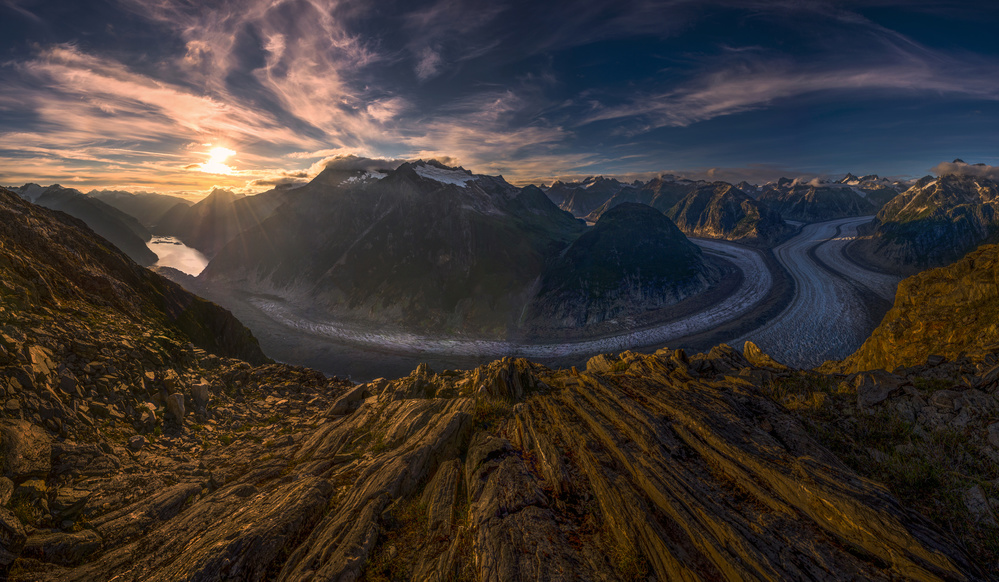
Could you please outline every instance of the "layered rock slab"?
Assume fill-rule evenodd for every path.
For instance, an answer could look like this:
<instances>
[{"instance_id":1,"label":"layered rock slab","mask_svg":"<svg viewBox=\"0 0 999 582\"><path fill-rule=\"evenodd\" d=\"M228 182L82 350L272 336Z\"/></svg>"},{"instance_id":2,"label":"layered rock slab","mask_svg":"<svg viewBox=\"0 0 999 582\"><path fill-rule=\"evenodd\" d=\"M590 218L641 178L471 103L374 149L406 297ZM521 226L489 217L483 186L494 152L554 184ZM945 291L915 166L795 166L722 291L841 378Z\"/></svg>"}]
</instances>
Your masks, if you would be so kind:
<instances>
[{"instance_id":1,"label":"layered rock slab","mask_svg":"<svg viewBox=\"0 0 999 582\"><path fill-rule=\"evenodd\" d=\"M774 367L755 367L740 353L724 346L695 357L663 349L650 357L632 354L594 359L592 369L555 371L521 360L502 360L470 372L435 373L424 366L405 379L372 383L351 391L357 409L320 407L288 439L210 453L202 460L210 465L229 457L232 467L199 484L177 513L160 513L144 532L109 545L76 566L40 565L26 579L356 580L361 579L590 580L859 579L982 580L958 548L897 502L884 488L855 474L809 436L794 415L763 396L754 383L780 372ZM348 391L329 393L329 405Z\"/></svg>"}]
</instances>

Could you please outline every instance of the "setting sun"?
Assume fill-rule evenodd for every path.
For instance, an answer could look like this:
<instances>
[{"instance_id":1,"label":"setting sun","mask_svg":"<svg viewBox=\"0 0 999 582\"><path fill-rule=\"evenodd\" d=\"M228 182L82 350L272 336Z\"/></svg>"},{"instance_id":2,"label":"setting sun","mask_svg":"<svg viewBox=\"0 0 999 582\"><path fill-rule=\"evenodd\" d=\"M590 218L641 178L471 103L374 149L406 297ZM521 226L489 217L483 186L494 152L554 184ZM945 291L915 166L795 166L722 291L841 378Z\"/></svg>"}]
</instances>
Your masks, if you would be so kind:
<instances>
[{"instance_id":1,"label":"setting sun","mask_svg":"<svg viewBox=\"0 0 999 582\"><path fill-rule=\"evenodd\" d=\"M199 166L201 171L207 173L228 175L233 173L233 168L223 163L228 159L237 153L233 150L221 146L212 148L209 152L209 160Z\"/></svg>"}]
</instances>

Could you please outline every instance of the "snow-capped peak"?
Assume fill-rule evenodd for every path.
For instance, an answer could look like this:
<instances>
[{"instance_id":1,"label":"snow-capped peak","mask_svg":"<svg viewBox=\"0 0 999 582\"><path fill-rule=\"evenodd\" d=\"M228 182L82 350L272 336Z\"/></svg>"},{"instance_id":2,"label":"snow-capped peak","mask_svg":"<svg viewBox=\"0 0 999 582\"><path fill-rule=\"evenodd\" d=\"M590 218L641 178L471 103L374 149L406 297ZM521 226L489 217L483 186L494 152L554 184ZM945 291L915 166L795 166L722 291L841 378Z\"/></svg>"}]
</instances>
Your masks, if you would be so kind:
<instances>
[{"instance_id":1,"label":"snow-capped peak","mask_svg":"<svg viewBox=\"0 0 999 582\"><path fill-rule=\"evenodd\" d=\"M456 185L462 187L466 187L467 182L476 180L477 177L468 172L443 168L427 164L420 164L413 167L414 172L424 178L433 180L441 183Z\"/></svg>"}]
</instances>

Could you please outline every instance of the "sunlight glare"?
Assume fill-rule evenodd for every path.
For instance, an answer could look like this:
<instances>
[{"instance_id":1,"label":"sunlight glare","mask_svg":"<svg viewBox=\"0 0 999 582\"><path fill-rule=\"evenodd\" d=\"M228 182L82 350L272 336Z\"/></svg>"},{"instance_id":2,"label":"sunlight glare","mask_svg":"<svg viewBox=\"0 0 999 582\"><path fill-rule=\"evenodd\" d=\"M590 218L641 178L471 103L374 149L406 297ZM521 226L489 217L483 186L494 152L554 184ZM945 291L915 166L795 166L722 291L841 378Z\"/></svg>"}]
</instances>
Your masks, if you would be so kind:
<instances>
[{"instance_id":1,"label":"sunlight glare","mask_svg":"<svg viewBox=\"0 0 999 582\"><path fill-rule=\"evenodd\" d=\"M237 153L230 149L219 146L212 148L209 152L209 160L200 165L200 170L205 173L220 174L228 175L233 173L233 168L223 163L229 158Z\"/></svg>"}]
</instances>

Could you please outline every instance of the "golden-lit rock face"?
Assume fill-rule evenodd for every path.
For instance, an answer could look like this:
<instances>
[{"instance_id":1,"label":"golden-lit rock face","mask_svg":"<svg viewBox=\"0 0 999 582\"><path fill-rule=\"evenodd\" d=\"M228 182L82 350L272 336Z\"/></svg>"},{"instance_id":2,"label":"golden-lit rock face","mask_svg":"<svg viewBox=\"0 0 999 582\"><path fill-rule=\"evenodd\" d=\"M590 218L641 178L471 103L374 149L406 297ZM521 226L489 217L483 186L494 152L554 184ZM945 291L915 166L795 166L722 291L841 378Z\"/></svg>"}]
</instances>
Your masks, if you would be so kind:
<instances>
[{"instance_id":1,"label":"golden-lit rock face","mask_svg":"<svg viewBox=\"0 0 999 582\"><path fill-rule=\"evenodd\" d=\"M904 280L899 284L894 305L882 322L858 351L844 362L849 371L885 369L923 364L929 355L939 355L953 360L963 353L972 356L979 356L993 352L999 343L999 245L985 245L949 266L925 271Z\"/></svg>"},{"instance_id":2,"label":"golden-lit rock face","mask_svg":"<svg viewBox=\"0 0 999 582\"><path fill-rule=\"evenodd\" d=\"M146 579L382 579L431 580L690 579L874 579L971 580L976 574L963 554L880 486L857 475L813 439L794 416L755 387L791 372L753 366L742 354L723 346L694 358L673 351L594 358L585 371L553 371L524 360L505 359L471 371L434 373L423 365L406 378L348 387L335 381L327 384L284 365L248 370L232 359L181 369L176 378L151 380L185 386L198 374L211 386L211 404L181 425L172 419L163 422L163 435L128 454L116 430L108 451L79 444L55 444L52 475L90 475L72 486L88 496L82 513L104 548L56 565L21 560L33 580L131 579L137 571ZM95 542L88 537L28 538L28 551L37 558ZM97 458L110 469L86 472Z\"/></svg>"}]
</instances>

